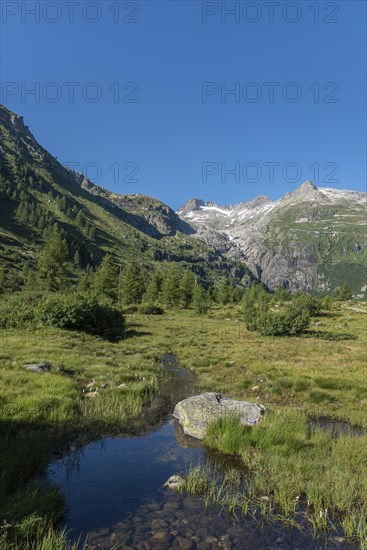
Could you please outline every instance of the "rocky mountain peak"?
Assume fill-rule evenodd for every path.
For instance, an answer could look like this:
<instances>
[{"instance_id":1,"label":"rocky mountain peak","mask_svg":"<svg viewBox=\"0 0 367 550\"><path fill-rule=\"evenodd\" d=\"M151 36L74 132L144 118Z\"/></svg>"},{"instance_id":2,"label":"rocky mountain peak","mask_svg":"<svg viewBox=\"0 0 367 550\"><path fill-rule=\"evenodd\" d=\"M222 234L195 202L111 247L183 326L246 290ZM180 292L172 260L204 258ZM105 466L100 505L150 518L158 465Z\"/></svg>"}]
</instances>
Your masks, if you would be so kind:
<instances>
[{"instance_id":1,"label":"rocky mountain peak","mask_svg":"<svg viewBox=\"0 0 367 550\"><path fill-rule=\"evenodd\" d=\"M184 215L191 211L200 210L200 207L202 207L206 205L203 199L192 198L185 203L184 204L178 211L179 216L180 215Z\"/></svg>"},{"instance_id":2,"label":"rocky mountain peak","mask_svg":"<svg viewBox=\"0 0 367 550\"><path fill-rule=\"evenodd\" d=\"M318 189L313 183L311 180L307 180L301 184L296 190L296 192L305 193L303 192L317 191Z\"/></svg>"},{"instance_id":3,"label":"rocky mountain peak","mask_svg":"<svg viewBox=\"0 0 367 550\"><path fill-rule=\"evenodd\" d=\"M303 183L294 191L290 193L286 193L281 200L281 203L285 203L285 204L297 202L316 202L320 204L328 204L330 200L312 181L308 180Z\"/></svg>"}]
</instances>

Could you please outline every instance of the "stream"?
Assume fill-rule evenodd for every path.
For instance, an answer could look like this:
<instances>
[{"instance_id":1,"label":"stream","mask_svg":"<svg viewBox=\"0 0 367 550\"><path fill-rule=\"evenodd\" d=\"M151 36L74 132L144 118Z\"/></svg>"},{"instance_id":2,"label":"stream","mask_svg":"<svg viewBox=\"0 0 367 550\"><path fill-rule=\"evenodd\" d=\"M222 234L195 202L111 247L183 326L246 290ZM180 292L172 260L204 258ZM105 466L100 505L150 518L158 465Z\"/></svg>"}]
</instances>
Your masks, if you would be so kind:
<instances>
[{"instance_id":1,"label":"stream","mask_svg":"<svg viewBox=\"0 0 367 550\"><path fill-rule=\"evenodd\" d=\"M196 379L193 373L179 366L174 355L166 353L162 360L165 376L159 393L146 408L143 415L146 429L143 434L127 437L110 437L88 444L65 457L50 462L46 474L48 479L62 490L66 504L65 526L69 532L69 539L84 542L88 533L87 543L90 549L109 550L113 548L128 550L188 550L192 549L205 550L215 549L238 550L304 550L353 548L341 537L313 539L309 533L285 526L278 521L261 523L259 519L245 518L239 513L236 518L225 510L215 505L207 506L198 496L175 493L162 486L171 475L187 471L191 465L206 464L221 470L237 467L233 460L205 449L199 441L185 436L181 428L172 417L174 406L178 401L198 392Z\"/></svg>"}]
</instances>

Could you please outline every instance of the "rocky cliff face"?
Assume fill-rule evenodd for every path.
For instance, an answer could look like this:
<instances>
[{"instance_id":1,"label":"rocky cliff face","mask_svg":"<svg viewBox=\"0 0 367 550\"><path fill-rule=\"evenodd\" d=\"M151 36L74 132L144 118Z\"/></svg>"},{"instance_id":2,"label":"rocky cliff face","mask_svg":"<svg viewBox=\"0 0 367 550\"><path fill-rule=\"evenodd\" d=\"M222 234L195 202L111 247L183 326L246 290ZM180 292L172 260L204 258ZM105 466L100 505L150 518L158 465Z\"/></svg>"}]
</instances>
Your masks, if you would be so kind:
<instances>
[{"instance_id":1,"label":"rocky cliff face","mask_svg":"<svg viewBox=\"0 0 367 550\"><path fill-rule=\"evenodd\" d=\"M229 257L242 260L258 278L271 289L281 285L292 289L327 291L332 290L346 280L350 283L355 293L362 293L365 284L366 266L366 193L325 188L318 188L308 180L292 193L288 193L276 202L262 195L251 201L232 206L221 206L192 199L179 209L178 215L196 229L198 238L216 247Z\"/></svg>"}]
</instances>

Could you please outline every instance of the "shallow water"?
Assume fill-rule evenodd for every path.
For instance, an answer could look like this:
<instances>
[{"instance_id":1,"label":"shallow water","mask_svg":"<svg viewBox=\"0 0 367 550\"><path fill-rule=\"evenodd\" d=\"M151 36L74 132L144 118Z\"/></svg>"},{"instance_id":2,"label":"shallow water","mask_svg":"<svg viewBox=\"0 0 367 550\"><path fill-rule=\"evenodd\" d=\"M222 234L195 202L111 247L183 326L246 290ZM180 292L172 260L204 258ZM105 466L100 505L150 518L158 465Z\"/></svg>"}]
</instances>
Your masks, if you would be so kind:
<instances>
[{"instance_id":1,"label":"shallow water","mask_svg":"<svg viewBox=\"0 0 367 550\"><path fill-rule=\"evenodd\" d=\"M122 549L158 549L163 550L186 549L285 550L351 548L344 540L313 540L310 535L291 528L285 528L279 523L261 525L259 520L232 516L226 511L216 506L207 507L197 496L176 494L162 486L170 475L187 470L191 464L208 464L220 470L236 466L235 462L215 453L208 453L197 440L185 436L170 414L177 401L196 392L196 379L192 373L179 367L172 355L168 354L162 359L167 375L160 393L147 408L144 414L148 432L134 437L111 437L89 444L61 459L56 460L49 465L47 472L48 479L60 487L65 497L67 507L66 524L71 539L76 540L80 535L82 542L88 532L90 549L109 549L116 545Z\"/></svg>"},{"instance_id":2,"label":"shallow water","mask_svg":"<svg viewBox=\"0 0 367 550\"><path fill-rule=\"evenodd\" d=\"M336 438L344 435L357 436L362 436L365 432L363 428L357 426L353 426L349 423L345 421L339 420L324 416L325 417L312 417L309 421L309 425L311 429L315 428L319 428L325 431L330 433L333 438Z\"/></svg>"}]
</instances>

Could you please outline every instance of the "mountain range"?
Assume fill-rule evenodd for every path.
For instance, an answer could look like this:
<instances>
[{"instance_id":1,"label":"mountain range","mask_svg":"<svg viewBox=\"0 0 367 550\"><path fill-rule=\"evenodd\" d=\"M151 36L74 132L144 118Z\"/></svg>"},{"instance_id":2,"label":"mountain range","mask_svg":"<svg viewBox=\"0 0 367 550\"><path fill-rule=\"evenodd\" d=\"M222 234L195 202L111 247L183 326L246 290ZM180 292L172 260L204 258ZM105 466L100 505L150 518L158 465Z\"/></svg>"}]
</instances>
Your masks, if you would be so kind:
<instances>
[{"instance_id":1,"label":"mountain range","mask_svg":"<svg viewBox=\"0 0 367 550\"><path fill-rule=\"evenodd\" d=\"M362 296L366 289L366 193L316 187L310 180L275 202L264 196L232 206L221 206L198 199L190 199L176 212L158 199L138 194L120 195L94 184L84 176L65 167L38 143L20 116L0 105L0 250L1 266L6 273L15 274L21 283L24 270L35 265L43 247L48 228L57 223L67 239L71 256L77 256L75 270L98 265L106 252L110 253L121 266L133 258L150 270L156 265L177 262L190 268L205 282L214 283L225 273L244 285L254 280L262 281L270 290L282 285L292 290L299 289L324 293L335 290L345 281L349 282L355 294Z\"/></svg>"},{"instance_id":2,"label":"mountain range","mask_svg":"<svg viewBox=\"0 0 367 550\"><path fill-rule=\"evenodd\" d=\"M366 246L367 242L366 227L366 193L328 188L318 188L310 181L306 181L292 193L287 193L276 202L264 196L259 196L250 201L231 206L219 206L212 202L206 202L192 198L179 209L178 215L197 230L196 237L219 250L228 257L244 262L254 275L268 287L273 288L281 285L293 290L299 288L306 291L315 290L321 292L329 292L341 284L344 280L349 282L356 293L363 293L366 289Z\"/></svg>"}]
</instances>

